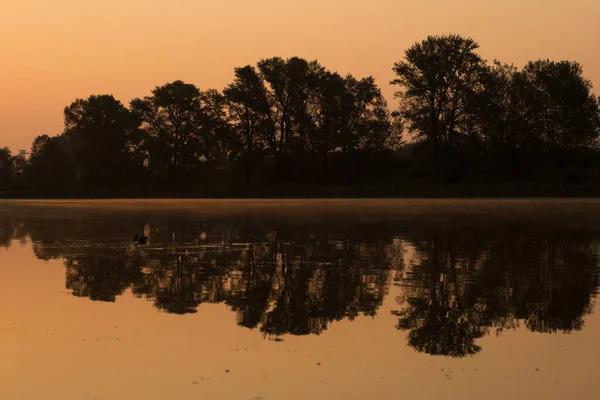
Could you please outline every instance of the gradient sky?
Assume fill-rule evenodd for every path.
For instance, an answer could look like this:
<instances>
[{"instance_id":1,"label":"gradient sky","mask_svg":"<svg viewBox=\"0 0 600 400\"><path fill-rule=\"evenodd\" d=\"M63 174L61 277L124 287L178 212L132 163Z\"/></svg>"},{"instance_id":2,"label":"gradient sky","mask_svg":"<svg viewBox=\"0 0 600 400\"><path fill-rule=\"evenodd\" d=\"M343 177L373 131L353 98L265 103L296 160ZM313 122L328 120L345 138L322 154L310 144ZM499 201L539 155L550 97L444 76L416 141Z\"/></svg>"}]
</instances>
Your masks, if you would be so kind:
<instances>
[{"instance_id":1,"label":"gradient sky","mask_svg":"<svg viewBox=\"0 0 600 400\"><path fill-rule=\"evenodd\" d=\"M600 2L596 0L317 0L102 0L0 0L0 146L7 145L14 151L29 147L33 137L43 133L54 135L62 132L62 109L77 97L108 93L127 104L131 98L148 94L156 85L179 79L194 83L202 89L213 88L221 89L232 80L233 67L254 63L262 58L275 56L317 59L328 68L360 77L373 75L389 100L393 101L393 89L387 84L393 77L391 70L394 62L402 58L404 49L431 34L457 33L475 38L481 45L480 54L489 61L495 58L520 65L531 59L547 58L576 60L584 65L584 74L596 84L595 92L600 94Z\"/></svg>"}]
</instances>

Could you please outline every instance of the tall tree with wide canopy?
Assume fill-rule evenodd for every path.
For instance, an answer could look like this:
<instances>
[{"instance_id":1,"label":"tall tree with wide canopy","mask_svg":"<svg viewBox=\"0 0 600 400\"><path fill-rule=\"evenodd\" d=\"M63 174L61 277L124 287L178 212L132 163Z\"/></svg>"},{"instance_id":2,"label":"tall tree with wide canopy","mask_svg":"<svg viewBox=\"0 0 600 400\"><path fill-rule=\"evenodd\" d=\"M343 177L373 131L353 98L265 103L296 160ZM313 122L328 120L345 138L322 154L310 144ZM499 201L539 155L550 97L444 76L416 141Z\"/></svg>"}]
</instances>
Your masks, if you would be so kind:
<instances>
[{"instance_id":1,"label":"tall tree with wide canopy","mask_svg":"<svg viewBox=\"0 0 600 400\"><path fill-rule=\"evenodd\" d=\"M309 117L312 123L309 138L312 149L320 161L323 173L327 170L329 154L335 151L346 153L353 151L371 149L383 149L390 132L391 118L385 101L372 76L358 80L351 75L343 77L338 74L327 71L322 74L318 88L318 95L315 102L310 107Z\"/></svg>"},{"instance_id":2,"label":"tall tree with wide canopy","mask_svg":"<svg viewBox=\"0 0 600 400\"><path fill-rule=\"evenodd\" d=\"M396 93L400 101L400 110L408 129L431 144L433 161L436 165L441 163L441 150L454 145L461 135L469 134L472 121L467 106L472 92L478 89L481 75L485 69L485 63L476 52L479 46L474 40L456 35L430 36L425 40L415 44L406 51L404 60L395 63L393 70L398 77L390 83L400 86L401 90Z\"/></svg>"},{"instance_id":3,"label":"tall tree with wide canopy","mask_svg":"<svg viewBox=\"0 0 600 400\"><path fill-rule=\"evenodd\" d=\"M244 160L246 175L246 181L251 182L255 163L255 153L263 150L264 146L273 130L272 122L270 113L271 109L266 88L264 82L254 67L248 65L234 70L235 80L224 89L223 93L227 103L228 113L234 124L238 138L240 157Z\"/></svg>"},{"instance_id":4,"label":"tall tree with wide canopy","mask_svg":"<svg viewBox=\"0 0 600 400\"><path fill-rule=\"evenodd\" d=\"M99 185L112 185L123 182L130 167L130 158L128 146L131 136L137 128L135 119L124 105L111 95L93 95L86 99L78 99L64 109L64 134L68 140L69 150L73 152L78 167L77 176L81 184L90 186Z\"/></svg>"},{"instance_id":5,"label":"tall tree with wide canopy","mask_svg":"<svg viewBox=\"0 0 600 400\"><path fill-rule=\"evenodd\" d=\"M33 142L28 166L25 175L27 183L34 189L50 190L63 189L75 182L75 164L72 155L68 152L66 136L61 136L51 137L44 134L36 137Z\"/></svg>"},{"instance_id":6,"label":"tall tree with wide canopy","mask_svg":"<svg viewBox=\"0 0 600 400\"><path fill-rule=\"evenodd\" d=\"M271 125L273 129L268 135L268 143L274 158L285 156L292 152L297 154L304 152L307 129L301 124L306 114L308 105L317 93L320 76L324 69L317 61L309 61L296 57L285 60L278 57L264 59L258 62L258 69L267 89L271 112Z\"/></svg>"},{"instance_id":7,"label":"tall tree with wide canopy","mask_svg":"<svg viewBox=\"0 0 600 400\"><path fill-rule=\"evenodd\" d=\"M203 123L201 129L201 133L203 141L202 152L202 158L215 169L223 169L228 167L230 162L237 154L237 139L232 121L229 112L227 99L223 94L214 89L201 92L201 100L203 115Z\"/></svg>"},{"instance_id":8,"label":"tall tree with wide canopy","mask_svg":"<svg viewBox=\"0 0 600 400\"><path fill-rule=\"evenodd\" d=\"M12 183L13 173L13 168L11 151L8 147L0 148L0 190L5 190L9 189Z\"/></svg>"},{"instance_id":9,"label":"tall tree with wide canopy","mask_svg":"<svg viewBox=\"0 0 600 400\"><path fill-rule=\"evenodd\" d=\"M245 159L246 179L250 182L259 153L265 159L275 162L277 169L273 172L289 179L307 177L307 166L317 164L321 178L325 177L330 153L335 152L347 153L354 150L380 148L384 146L390 125L390 116L384 99L373 78L356 79L351 75L344 77L328 71L317 62L294 57L286 60L276 57L261 60L256 68L248 66L235 69L235 81L224 90L230 116L234 122L241 147L241 157Z\"/></svg>"},{"instance_id":10,"label":"tall tree with wide canopy","mask_svg":"<svg viewBox=\"0 0 600 400\"><path fill-rule=\"evenodd\" d=\"M146 148L150 170L154 173L170 172L172 174L179 174L187 172L203 153L204 142L201 129L205 118L202 107L201 92L195 85L178 80L155 88L150 96L135 99L131 101L131 110L142 120L142 129L146 139Z\"/></svg>"},{"instance_id":11,"label":"tall tree with wide canopy","mask_svg":"<svg viewBox=\"0 0 600 400\"><path fill-rule=\"evenodd\" d=\"M570 150L592 145L600 135L600 111L597 98L591 93L592 85L590 81L583 77L583 71L581 65L575 62L565 61L556 62L548 60L539 60L528 63L521 72L524 83L525 106L529 117L526 121L530 132L535 134L544 151L557 155L565 156Z\"/></svg>"}]
</instances>

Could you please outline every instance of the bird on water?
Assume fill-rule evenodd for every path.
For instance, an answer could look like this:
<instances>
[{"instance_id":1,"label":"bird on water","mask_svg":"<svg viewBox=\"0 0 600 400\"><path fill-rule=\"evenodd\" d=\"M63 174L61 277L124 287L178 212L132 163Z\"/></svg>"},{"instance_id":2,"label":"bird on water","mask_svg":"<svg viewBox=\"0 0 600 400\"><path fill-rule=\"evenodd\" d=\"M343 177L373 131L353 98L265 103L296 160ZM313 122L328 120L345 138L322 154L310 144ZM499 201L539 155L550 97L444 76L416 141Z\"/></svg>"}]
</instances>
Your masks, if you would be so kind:
<instances>
[{"instance_id":1,"label":"bird on water","mask_svg":"<svg viewBox=\"0 0 600 400\"><path fill-rule=\"evenodd\" d=\"M134 237L133 238L133 243L136 244L146 244L148 238L145 236L139 233L135 233Z\"/></svg>"}]
</instances>

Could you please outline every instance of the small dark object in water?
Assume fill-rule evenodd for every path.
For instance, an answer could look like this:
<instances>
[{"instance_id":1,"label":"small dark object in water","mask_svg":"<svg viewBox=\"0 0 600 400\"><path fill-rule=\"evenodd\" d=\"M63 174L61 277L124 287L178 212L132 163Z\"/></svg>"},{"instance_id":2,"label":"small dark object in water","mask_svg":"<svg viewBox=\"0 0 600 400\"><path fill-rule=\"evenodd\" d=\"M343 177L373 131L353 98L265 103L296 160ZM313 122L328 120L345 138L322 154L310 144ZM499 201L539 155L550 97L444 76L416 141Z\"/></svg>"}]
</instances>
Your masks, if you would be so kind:
<instances>
[{"instance_id":1,"label":"small dark object in water","mask_svg":"<svg viewBox=\"0 0 600 400\"><path fill-rule=\"evenodd\" d=\"M137 233L136 232L133 238L133 243L136 244L146 244L147 240L147 237L141 234Z\"/></svg>"}]
</instances>

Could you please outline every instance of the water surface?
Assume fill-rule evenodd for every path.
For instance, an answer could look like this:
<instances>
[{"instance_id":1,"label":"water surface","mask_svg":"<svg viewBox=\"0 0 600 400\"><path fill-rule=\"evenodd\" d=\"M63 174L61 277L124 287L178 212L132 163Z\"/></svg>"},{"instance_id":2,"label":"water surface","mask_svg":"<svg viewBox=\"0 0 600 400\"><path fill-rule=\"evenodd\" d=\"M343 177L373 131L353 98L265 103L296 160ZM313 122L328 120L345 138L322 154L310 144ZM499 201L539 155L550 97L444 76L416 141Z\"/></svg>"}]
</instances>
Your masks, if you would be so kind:
<instances>
[{"instance_id":1,"label":"water surface","mask_svg":"<svg viewBox=\"0 0 600 400\"><path fill-rule=\"evenodd\" d=\"M600 317L594 308L599 282L600 201L592 200L218 200L128 201L3 201L0 205L0 399L24 399L452 399L598 399L600 394L596 380L600 373ZM139 247L130 242L135 231L146 233L148 244Z\"/></svg>"}]
</instances>

